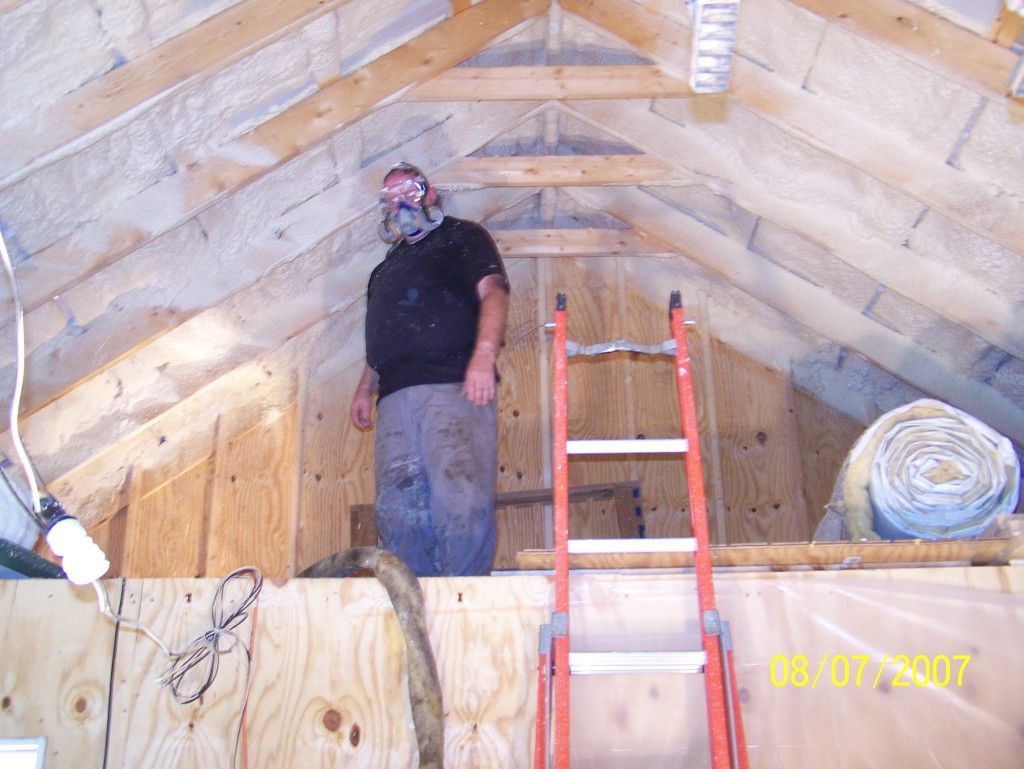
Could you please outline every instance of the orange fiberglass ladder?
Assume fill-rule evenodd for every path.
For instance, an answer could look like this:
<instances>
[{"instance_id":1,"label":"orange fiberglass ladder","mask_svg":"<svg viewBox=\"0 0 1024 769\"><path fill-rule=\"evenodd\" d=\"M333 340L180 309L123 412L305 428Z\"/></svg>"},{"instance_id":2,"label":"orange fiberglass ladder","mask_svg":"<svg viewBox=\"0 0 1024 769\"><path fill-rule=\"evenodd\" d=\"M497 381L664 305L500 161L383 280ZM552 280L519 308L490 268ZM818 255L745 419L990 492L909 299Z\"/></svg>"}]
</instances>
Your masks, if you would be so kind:
<instances>
[{"instance_id":1,"label":"orange fiberglass ladder","mask_svg":"<svg viewBox=\"0 0 1024 769\"><path fill-rule=\"evenodd\" d=\"M673 339L662 345L640 345L624 341L586 347L567 341L566 294L558 294L555 313L553 443L555 570L555 606L550 623L540 628L534 769L548 769L552 738L549 728L553 709L553 769L570 769L569 713L571 673L687 672L704 674L712 769L749 769L728 625L721 621L716 607L695 403L680 292L673 291L670 303L670 325ZM569 612L569 553L614 552L618 553L663 552L666 545L673 551L694 552L697 596L703 646L700 651L576 653L570 651ZM626 454L685 453L693 538L681 539L569 540L569 454ZM600 440L568 440L568 355L595 355L622 350L644 354L674 354L677 388L683 435L682 439Z\"/></svg>"}]
</instances>

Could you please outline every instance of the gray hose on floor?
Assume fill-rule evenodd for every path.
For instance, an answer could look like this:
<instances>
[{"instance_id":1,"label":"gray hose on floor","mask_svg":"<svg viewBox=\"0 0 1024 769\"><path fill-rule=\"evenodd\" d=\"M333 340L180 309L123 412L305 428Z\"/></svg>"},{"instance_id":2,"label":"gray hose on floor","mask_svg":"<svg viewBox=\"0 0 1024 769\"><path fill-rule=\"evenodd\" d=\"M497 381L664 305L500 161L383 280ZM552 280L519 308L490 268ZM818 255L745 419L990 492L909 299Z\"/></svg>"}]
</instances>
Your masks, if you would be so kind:
<instances>
[{"instance_id":1,"label":"gray hose on floor","mask_svg":"<svg viewBox=\"0 0 1024 769\"><path fill-rule=\"evenodd\" d=\"M0 538L0 566L11 570L26 577L63 579L65 575L61 568L55 564L39 556L32 551L22 547L3 538Z\"/></svg>"}]
</instances>

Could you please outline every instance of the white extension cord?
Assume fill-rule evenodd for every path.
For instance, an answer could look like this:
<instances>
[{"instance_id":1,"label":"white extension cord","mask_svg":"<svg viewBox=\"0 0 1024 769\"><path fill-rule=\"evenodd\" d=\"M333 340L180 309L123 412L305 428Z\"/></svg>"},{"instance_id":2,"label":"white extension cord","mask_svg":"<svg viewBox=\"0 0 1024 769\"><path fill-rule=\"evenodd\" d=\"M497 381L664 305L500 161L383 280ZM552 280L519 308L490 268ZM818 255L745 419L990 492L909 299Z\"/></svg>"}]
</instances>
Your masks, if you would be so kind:
<instances>
[{"instance_id":1,"label":"white extension cord","mask_svg":"<svg viewBox=\"0 0 1024 769\"><path fill-rule=\"evenodd\" d=\"M13 266L3 236L0 232L0 254L9 282L15 307L16 357L15 387L9 411L10 432L15 450L29 484L32 509L39 524L43 523L41 485L21 437L19 427L19 415L25 375L25 345L24 308ZM82 525L73 517L62 516L43 532L52 550L61 560L61 566L70 581L77 585L85 585L99 579L108 571L110 564L102 550L89 536Z\"/></svg>"}]
</instances>

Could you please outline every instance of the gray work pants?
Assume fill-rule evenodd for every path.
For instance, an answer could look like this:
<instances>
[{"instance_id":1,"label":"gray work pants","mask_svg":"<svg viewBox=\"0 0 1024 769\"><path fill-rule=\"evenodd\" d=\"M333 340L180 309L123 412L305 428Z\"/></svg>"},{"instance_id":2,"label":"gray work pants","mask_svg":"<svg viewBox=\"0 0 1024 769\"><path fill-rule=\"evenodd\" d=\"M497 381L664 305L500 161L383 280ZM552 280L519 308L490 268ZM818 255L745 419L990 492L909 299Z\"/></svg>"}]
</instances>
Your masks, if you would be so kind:
<instances>
[{"instance_id":1,"label":"gray work pants","mask_svg":"<svg viewBox=\"0 0 1024 769\"><path fill-rule=\"evenodd\" d=\"M462 392L462 383L417 385L390 394L378 402L375 448L376 482L376 521L383 547L399 555L418 576L482 575L490 572L496 541L495 503L497 460L496 398L481 408L468 402Z\"/></svg>"}]
</instances>

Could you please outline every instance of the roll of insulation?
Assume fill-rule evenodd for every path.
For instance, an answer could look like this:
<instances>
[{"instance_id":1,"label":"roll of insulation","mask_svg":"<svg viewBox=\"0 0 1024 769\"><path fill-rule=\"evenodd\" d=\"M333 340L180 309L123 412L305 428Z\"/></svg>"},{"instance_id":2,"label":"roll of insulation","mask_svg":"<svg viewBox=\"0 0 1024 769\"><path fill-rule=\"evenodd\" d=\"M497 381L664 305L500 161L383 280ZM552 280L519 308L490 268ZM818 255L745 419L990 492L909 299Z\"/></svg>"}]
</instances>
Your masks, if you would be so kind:
<instances>
[{"instance_id":1,"label":"roll of insulation","mask_svg":"<svg viewBox=\"0 0 1024 769\"><path fill-rule=\"evenodd\" d=\"M874 446L868 485L874 530L883 539L926 539L969 538L979 535L997 515L1012 513L1018 502L1020 487L1020 463L1009 440L975 418L940 401L919 400L886 414L872 425L851 451L851 457Z\"/></svg>"}]
</instances>

